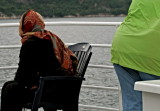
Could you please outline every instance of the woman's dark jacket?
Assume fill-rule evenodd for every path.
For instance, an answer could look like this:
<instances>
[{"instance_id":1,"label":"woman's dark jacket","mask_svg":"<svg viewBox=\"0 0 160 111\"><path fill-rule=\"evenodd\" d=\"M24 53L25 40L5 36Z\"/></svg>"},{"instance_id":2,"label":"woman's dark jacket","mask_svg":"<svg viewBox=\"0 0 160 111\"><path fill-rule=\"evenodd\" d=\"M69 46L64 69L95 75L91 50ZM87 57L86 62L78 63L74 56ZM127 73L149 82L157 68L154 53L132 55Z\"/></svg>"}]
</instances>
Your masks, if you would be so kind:
<instances>
[{"instance_id":1,"label":"woman's dark jacket","mask_svg":"<svg viewBox=\"0 0 160 111\"><path fill-rule=\"evenodd\" d=\"M52 44L50 40L38 39L40 38L35 37L31 37L23 44L20 51L18 68L15 76L15 80L19 82L22 85L27 87L31 87L37 84L38 82L39 76L54 75L58 75L56 72L56 71L60 66L57 60L54 55L53 50Z\"/></svg>"}]
</instances>

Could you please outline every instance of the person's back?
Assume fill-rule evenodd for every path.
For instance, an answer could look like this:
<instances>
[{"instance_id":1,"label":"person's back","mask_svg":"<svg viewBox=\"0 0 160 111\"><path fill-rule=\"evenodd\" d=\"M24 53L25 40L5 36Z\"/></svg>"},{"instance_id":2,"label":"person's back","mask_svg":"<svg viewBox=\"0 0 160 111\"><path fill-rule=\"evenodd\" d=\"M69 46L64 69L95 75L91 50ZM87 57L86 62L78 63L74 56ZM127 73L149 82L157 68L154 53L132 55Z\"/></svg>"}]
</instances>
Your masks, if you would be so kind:
<instances>
[{"instance_id":1,"label":"person's back","mask_svg":"<svg viewBox=\"0 0 160 111\"><path fill-rule=\"evenodd\" d=\"M160 66L159 62L160 58L160 50L159 46L160 36L159 38L160 30L160 10L159 5L160 7L160 1L158 0L133 0L131 5L127 16L117 30L114 37L111 50L112 56L111 62L114 63L129 67L130 68L144 72L150 73L156 75L160 75Z\"/></svg>"},{"instance_id":2,"label":"person's back","mask_svg":"<svg viewBox=\"0 0 160 111\"><path fill-rule=\"evenodd\" d=\"M55 56L53 52L52 44L50 40L41 39L33 36L34 37L30 37L22 46L20 52L20 56L19 66L16 73L15 80L19 82L20 84L24 84L26 86L31 87L36 84L38 83L39 77L40 76L45 76L49 75L53 76L57 75L56 69L57 70L60 66L60 65ZM57 74L60 75L60 73Z\"/></svg>"}]
</instances>

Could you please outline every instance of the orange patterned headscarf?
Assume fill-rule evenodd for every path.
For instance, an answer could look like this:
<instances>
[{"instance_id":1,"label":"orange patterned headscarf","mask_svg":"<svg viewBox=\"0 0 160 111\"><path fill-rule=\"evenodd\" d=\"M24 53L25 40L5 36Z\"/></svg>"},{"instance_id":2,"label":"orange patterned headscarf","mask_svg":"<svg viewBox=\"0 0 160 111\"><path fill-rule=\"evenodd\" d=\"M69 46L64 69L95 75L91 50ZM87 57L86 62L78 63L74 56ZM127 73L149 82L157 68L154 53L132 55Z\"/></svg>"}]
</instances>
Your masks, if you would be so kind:
<instances>
[{"instance_id":1,"label":"orange patterned headscarf","mask_svg":"<svg viewBox=\"0 0 160 111\"><path fill-rule=\"evenodd\" d=\"M53 45L53 50L55 55L57 59L61 65L61 68L71 71L74 71L72 60L73 58L77 60L75 56L72 51L69 50L58 36L51 32L44 29L45 27L44 21L42 16L38 13L33 10L29 10L23 14L20 20L19 31L19 35L20 35L22 39L21 40L22 44L24 44L28 38L32 37L33 36L37 37L41 39L47 39L51 41Z\"/></svg>"}]
</instances>

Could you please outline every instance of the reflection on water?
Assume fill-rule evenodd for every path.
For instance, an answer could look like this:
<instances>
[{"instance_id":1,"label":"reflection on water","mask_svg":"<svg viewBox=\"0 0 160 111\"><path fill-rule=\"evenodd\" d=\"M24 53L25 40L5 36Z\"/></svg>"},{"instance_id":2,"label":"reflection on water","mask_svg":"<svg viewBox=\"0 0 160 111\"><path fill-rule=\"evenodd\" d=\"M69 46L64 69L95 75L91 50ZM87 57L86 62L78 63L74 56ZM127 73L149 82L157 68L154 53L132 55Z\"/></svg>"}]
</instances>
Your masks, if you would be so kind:
<instances>
[{"instance_id":1,"label":"reflection on water","mask_svg":"<svg viewBox=\"0 0 160 111\"><path fill-rule=\"evenodd\" d=\"M104 43L110 44L112 40L114 34L116 30L116 27L112 26L46 26L46 29L51 31L58 35L65 43L90 42L88 43L106 44ZM82 88L80 96L80 104L91 105L96 105L104 107L109 107L118 108L118 92L105 90L98 90L92 89ZM106 86L109 87L115 86L114 87L118 86L118 83L117 78L113 69L108 69L88 68L85 76L86 80L82 83L88 85ZM20 45L20 38L18 35L18 28L16 27L8 28L4 27L6 28L1 28L0 35L0 45ZM0 49L0 67L5 66L15 66L18 64L19 48L17 49ZM96 64L111 65L110 60L110 49L104 48L95 48L94 46L93 50L93 54L91 59L90 64ZM63 18L45 19L45 21L91 21L110 22L118 22L123 20L125 18L121 17L97 17L93 18ZM0 76L1 74L0 82L0 86L2 86L5 81L12 80L16 71L16 70L11 69L13 70L0 70ZM15 19L16 20L0 20L0 23L14 23L19 21ZM98 111L96 110L90 109L80 108L80 111Z\"/></svg>"}]
</instances>

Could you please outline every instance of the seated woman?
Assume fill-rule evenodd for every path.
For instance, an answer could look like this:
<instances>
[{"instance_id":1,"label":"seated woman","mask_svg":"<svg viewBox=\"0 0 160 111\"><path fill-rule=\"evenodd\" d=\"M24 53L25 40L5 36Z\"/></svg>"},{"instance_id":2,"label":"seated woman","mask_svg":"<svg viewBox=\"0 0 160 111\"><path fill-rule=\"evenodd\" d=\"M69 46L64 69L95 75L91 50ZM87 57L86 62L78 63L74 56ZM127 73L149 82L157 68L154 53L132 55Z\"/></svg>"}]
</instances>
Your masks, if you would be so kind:
<instances>
[{"instance_id":1,"label":"seated woman","mask_svg":"<svg viewBox=\"0 0 160 111\"><path fill-rule=\"evenodd\" d=\"M39 77L42 76L74 76L77 74L76 69L78 63L77 59L73 53L69 50L58 36L51 32L44 29L45 25L42 16L38 13L33 10L29 10L23 14L20 20L19 30L19 34L21 37L22 46L20 52L19 58L20 58L17 71L14 79L15 80L6 82L3 86L1 96L1 111L21 111L24 103L28 102L33 100L33 96L36 89L37 89Z\"/></svg>"}]
</instances>

